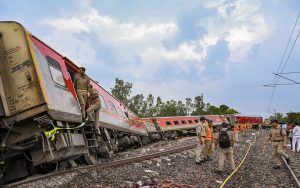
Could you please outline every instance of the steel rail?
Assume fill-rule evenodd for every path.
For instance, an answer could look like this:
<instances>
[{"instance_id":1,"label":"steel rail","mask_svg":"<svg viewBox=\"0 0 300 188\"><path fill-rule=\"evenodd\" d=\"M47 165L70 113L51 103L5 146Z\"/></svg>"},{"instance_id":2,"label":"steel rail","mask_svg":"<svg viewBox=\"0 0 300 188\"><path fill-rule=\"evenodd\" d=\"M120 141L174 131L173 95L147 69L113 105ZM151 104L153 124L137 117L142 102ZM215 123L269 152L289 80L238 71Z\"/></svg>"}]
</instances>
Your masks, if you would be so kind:
<instances>
[{"instance_id":1,"label":"steel rail","mask_svg":"<svg viewBox=\"0 0 300 188\"><path fill-rule=\"evenodd\" d=\"M188 144L185 146L180 147L173 149L169 149L167 150L154 153L141 156L126 158L127 159L116 160L105 163L92 165L81 167L71 169L67 171L57 172L47 174L30 178L22 180L21 181L5 185L2 187L12 187L40 180L53 177L58 176L69 173L71 173L82 170L87 169L103 169L111 167L115 167L124 165L128 164L145 160L147 160L158 157L171 154L180 152L186 150L192 149L196 147L198 143L191 143L193 144Z\"/></svg>"},{"instance_id":2,"label":"steel rail","mask_svg":"<svg viewBox=\"0 0 300 188\"><path fill-rule=\"evenodd\" d=\"M287 168L288 168L294 179L299 188L300 188L300 184L299 180L295 174L291 167L287 162L285 158L282 156L281 156Z\"/></svg>"}]
</instances>

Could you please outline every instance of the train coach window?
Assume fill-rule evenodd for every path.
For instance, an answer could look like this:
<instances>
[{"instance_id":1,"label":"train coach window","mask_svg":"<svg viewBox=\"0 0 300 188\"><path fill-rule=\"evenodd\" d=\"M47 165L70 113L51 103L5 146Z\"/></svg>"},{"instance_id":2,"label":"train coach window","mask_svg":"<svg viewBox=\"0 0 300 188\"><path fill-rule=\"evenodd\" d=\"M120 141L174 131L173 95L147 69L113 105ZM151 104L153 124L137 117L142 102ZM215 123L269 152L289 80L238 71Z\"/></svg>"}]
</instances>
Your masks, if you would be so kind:
<instances>
[{"instance_id":1,"label":"train coach window","mask_svg":"<svg viewBox=\"0 0 300 188\"><path fill-rule=\"evenodd\" d=\"M48 63L52 78L55 83L60 85L66 87L65 81L63 75L63 74L61 70L60 64L57 61L52 58L48 56L46 58Z\"/></svg>"},{"instance_id":2,"label":"train coach window","mask_svg":"<svg viewBox=\"0 0 300 188\"><path fill-rule=\"evenodd\" d=\"M110 105L110 107L112 111L114 114L118 114L115 106L111 101L108 101Z\"/></svg>"},{"instance_id":3,"label":"train coach window","mask_svg":"<svg viewBox=\"0 0 300 188\"><path fill-rule=\"evenodd\" d=\"M191 125L193 122L192 120L188 120L188 121Z\"/></svg>"},{"instance_id":4,"label":"train coach window","mask_svg":"<svg viewBox=\"0 0 300 188\"><path fill-rule=\"evenodd\" d=\"M105 109L107 109L107 106L105 101L103 97L104 96L99 95L101 103L101 107Z\"/></svg>"},{"instance_id":5,"label":"train coach window","mask_svg":"<svg viewBox=\"0 0 300 188\"><path fill-rule=\"evenodd\" d=\"M179 121L174 121L174 124L177 125L179 124Z\"/></svg>"},{"instance_id":6,"label":"train coach window","mask_svg":"<svg viewBox=\"0 0 300 188\"><path fill-rule=\"evenodd\" d=\"M173 124L169 121L166 121L166 125L171 125Z\"/></svg>"},{"instance_id":7,"label":"train coach window","mask_svg":"<svg viewBox=\"0 0 300 188\"><path fill-rule=\"evenodd\" d=\"M186 121L184 120L181 121L182 124L186 124Z\"/></svg>"},{"instance_id":8,"label":"train coach window","mask_svg":"<svg viewBox=\"0 0 300 188\"><path fill-rule=\"evenodd\" d=\"M121 108L119 106L118 109L119 115L121 115L122 117L126 117L125 116Z\"/></svg>"}]
</instances>

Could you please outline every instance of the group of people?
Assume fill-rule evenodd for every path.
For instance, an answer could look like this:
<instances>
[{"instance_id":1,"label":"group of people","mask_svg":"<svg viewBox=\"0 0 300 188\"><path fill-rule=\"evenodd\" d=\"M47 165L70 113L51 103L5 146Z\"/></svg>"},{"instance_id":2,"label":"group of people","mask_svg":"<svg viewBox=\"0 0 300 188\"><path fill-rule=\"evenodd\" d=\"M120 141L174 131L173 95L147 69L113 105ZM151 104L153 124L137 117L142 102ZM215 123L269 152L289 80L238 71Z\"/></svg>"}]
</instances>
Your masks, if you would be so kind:
<instances>
[{"instance_id":1,"label":"group of people","mask_svg":"<svg viewBox=\"0 0 300 188\"><path fill-rule=\"evenodd\" d=\"M212 160L211 158L213 147L218 148L219 160L219 164L218 169L214 171L219 174L223 174L225 159L229 160L231 170L235 170L234 153L233 149L235 141L238 141L238 136L240 132L244 136L248 131L252 129L252 125L250 123L240 124L236 124L231 127L231 126L226 123L222 123L221 129L219 131L215 136L217 138L214 138L213 129L213 122L209 120L204 117L200 117L200 122L196 129L198 141L198 144L196 150L196 164L200 165L205 162ZM290 164L290 157L285 153L285 149L287 146L287 131L279 126L277 119L271 121L271 128L269 133L263 145L265 149L265 147L268 142L271 141L274 164L273 169L280 169L281 160L279 156L283 156ZM298 125L292 129L293 134L293 145L292 149L295 150L295 146L299 143L294 141L300 139L300 127ZM259 131L261 131L261 126L259 126ZM300 148L300 141L298 147Z\"/></svg>"},{"instance_id":2,"label":"group of people","mask_svg":"<svg viewBox=\"0 0 300 188\"><path fill-rule=\"evenodd\" d=\"M98 133L101 131L99 129L100 125L99 118L99 114L101 106L101 103L98 92L95 88L94 89L90 83L90 79L86 76L84 67L80 67L78 72L75 76L74 81L74 85L78 99L81 108L82 120L84 123L87 119L86 115L87 117L88 115L88 121L90 121L95 122L95 126Z\"/></svg>"},{"instance_id":3,"label":"group of people","mask_svg":"<svg viewBox=\"0 0 300 188\"><path fill-rule=\"evenodd\" d=\"M237 143L239 141L238 134L239 136L239 132L242 136L246 136L247 132L249 132L253 127L253 126L250 122L240 123L240 125L237 121L237 123L233 125L234 138Z\"/></svg>"},{"instance_id":4,"label":"group of people","mask_svg":"<svg viewBox=\"0 0 300 188\"><path fill-rule=\"evenodd\" d=\"M200 117L200 122L197 127L196 129L198 141L198 144L196 150L196 164L200 165L201 163L212 160L211 155L212 155L213 147L215 147L215 148L219 146L219 165L218 170L214 171L219 174L223 173L225 160L227 158L230 163L230 167L233 171L235 169L235 165L233 153L234 139L233 132L229 129L229 125L226 123L222 123L222 127L219 132L215 139L214 137L213 128L213 121L205 118L206 117Z\"/></svg>"}]
</instances>

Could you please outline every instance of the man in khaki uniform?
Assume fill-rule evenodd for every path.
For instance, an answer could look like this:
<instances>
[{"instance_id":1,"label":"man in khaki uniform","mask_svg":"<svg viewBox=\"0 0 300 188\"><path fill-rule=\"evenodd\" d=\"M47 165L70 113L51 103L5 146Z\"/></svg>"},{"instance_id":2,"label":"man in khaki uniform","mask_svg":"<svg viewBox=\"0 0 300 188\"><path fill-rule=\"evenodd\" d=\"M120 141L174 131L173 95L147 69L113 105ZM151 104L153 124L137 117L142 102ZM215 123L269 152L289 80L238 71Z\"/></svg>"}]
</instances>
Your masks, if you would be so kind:
<instances>
[{"instance_id":1,"label":"man in khaki uniform","mask_svg":"<svg viewBox=\"0 0 300 188\"><path fill-rule=\"evenodd\" d=\"M281 161L280 157L281 155L286 159L289 164L290 160L289 156L285 153L285 149L287 145L287 134L285 130L281 128L278 127L278 120L274 119L276 120L271 120L271 127L269 135L266 140L264 144L264 148L266 144L266 143L271 140L272 142L272 151L275 164L274 169L279 169L280 167Z\"/></svg>"},{"instance_id":2,"label":"man in khaki uniform","mask_svg":"<svg viewBox=\"0 0 300 188\"><path fill-rule=\"evenodd\" d=\"M88 95L88 89L90 86L90 80L85 74L85 69L84 67L80 67L79 71L80 72L75 75L74 84L77 95L81 109L82 117L83 121L85 121L86 117L86 110L85 112L86 103Z\"/></svg>"},{"instance_id":3,"label":"man in khaki uniform","mask_svg":"<svg viewBox=\"0 0 300 188\"><path fill-rule=\"evenodd\" d=\"M91 87L90 86L89 93L90 94L87 100L89 107L86 111L87 115L89 119L89 121L91 121L95 122L95 126L98 131L100 126L99 117L100 110L101 106L101 103L99 95L97 90ZM94 119L93 114L94 112L95 117Z\"/></svg>"},{"instance_id":4,"label":"man in khaki uniform","mask_svg":"<svg viewBox=\"0 0 300 188\"><path fill-rule=\"evenodd\" d=\"M228 130L227 126L229 126L225 123L222 123L222 128L219 133L218 136L217 140L219 145L219 163L218 170L214 171L217 173L221 175L224 169L224 164L226 157L229 161L231 170L234 170L235 168L234 156L233 149L234 141L233 132Z\"/></svg>"},{"instance_id":5,"label":"man in khaki uniform","mask_svg":"<svg viewBox=\"0 0 300 188\"><path fill-rule=\"evenodd\" d=\"M213 140L214 142L213 133L213 121L211 120L207 120L208 124L206 125L205 126L205 139L204 156L204 160L206 161L210 161L212 160L211 157L213 146Z\"/></svg>"},{"instance_id":6,"label":"man in khaki uniform","mask_svg":"<svg viewBox=\"0 0 300 188\"><path fill-rule=\"evenodd\" d=\"M204 142L205 134L205 126L207 125L206 118L204 117L200 117L200 123L197 125L196 130L197 135L198 139L198 144L196 150L196 164L201 164L201 162L204 162L203 157Z\"/></svg>"}]
</instances>

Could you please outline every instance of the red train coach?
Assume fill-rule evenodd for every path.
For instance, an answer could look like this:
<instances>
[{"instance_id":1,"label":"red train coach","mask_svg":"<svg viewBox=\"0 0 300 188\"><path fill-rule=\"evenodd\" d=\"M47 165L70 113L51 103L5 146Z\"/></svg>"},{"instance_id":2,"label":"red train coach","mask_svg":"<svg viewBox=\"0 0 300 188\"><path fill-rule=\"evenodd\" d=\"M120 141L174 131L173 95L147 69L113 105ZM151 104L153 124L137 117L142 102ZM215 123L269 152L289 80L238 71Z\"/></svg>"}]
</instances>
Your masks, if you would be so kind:
<instances>
[{"instance_id":1,"label":"red train coach","mask_svg":"<svg viewBox=\"0 0 300 188\"><path fill-rule=\"evenodd\" d=\"M165 117L145 118L141 118L144 120L149 133L157 134L157 126L162 130L162 131L167 133L169 132L186 133L191 132L195 132L194 130L199 123L199 117L201 116L175 116L171 117ZM224 122L228 123L227 119L222 115L202 115L207 119L212 120L214 126L218 126L222 124ZM158 125L156 126L155 125L156 123ZM189 130L193 130L193 131L189 131Z\"/></svg>"},{"instance_id":2,"label":"red train coach","mask_svg":"<svg viewBox=\"0 0 300 188\"><path fill-rule=\"evenodd\" d=\"M0 170L2 179L0 181L7 182L30 175L29 169L38 169L47 170L60 161L69 161L83 156L87 163L92 164L96 162L98 155L108 155L115 151L125 148L129 145L140 144L142 139L147 141L148 133L142 120L119 101L91 79L91 85L98 90L102 106L100 113L101 134L95 134L93 124L83 125L80 109L73 85L74 74L78 72L78 67L70 60L63 56L30 33L20 24L15 22L0 22L0 145Z\"/></svg>"},{"instance_id":3,"label":"red train coach","mask_svg":"<svg viewBox=\"0 0 300 188\"><path fill-rule=\"evenodd\" d=\"M247 115L239 114L236 114L232 115L226 115L227 118L233 123L240 123L238 124L245 123L250 123L255 126L256 126L263 123L263 118L262 116L254 115Z\"/></svg>"}]
</instances>

